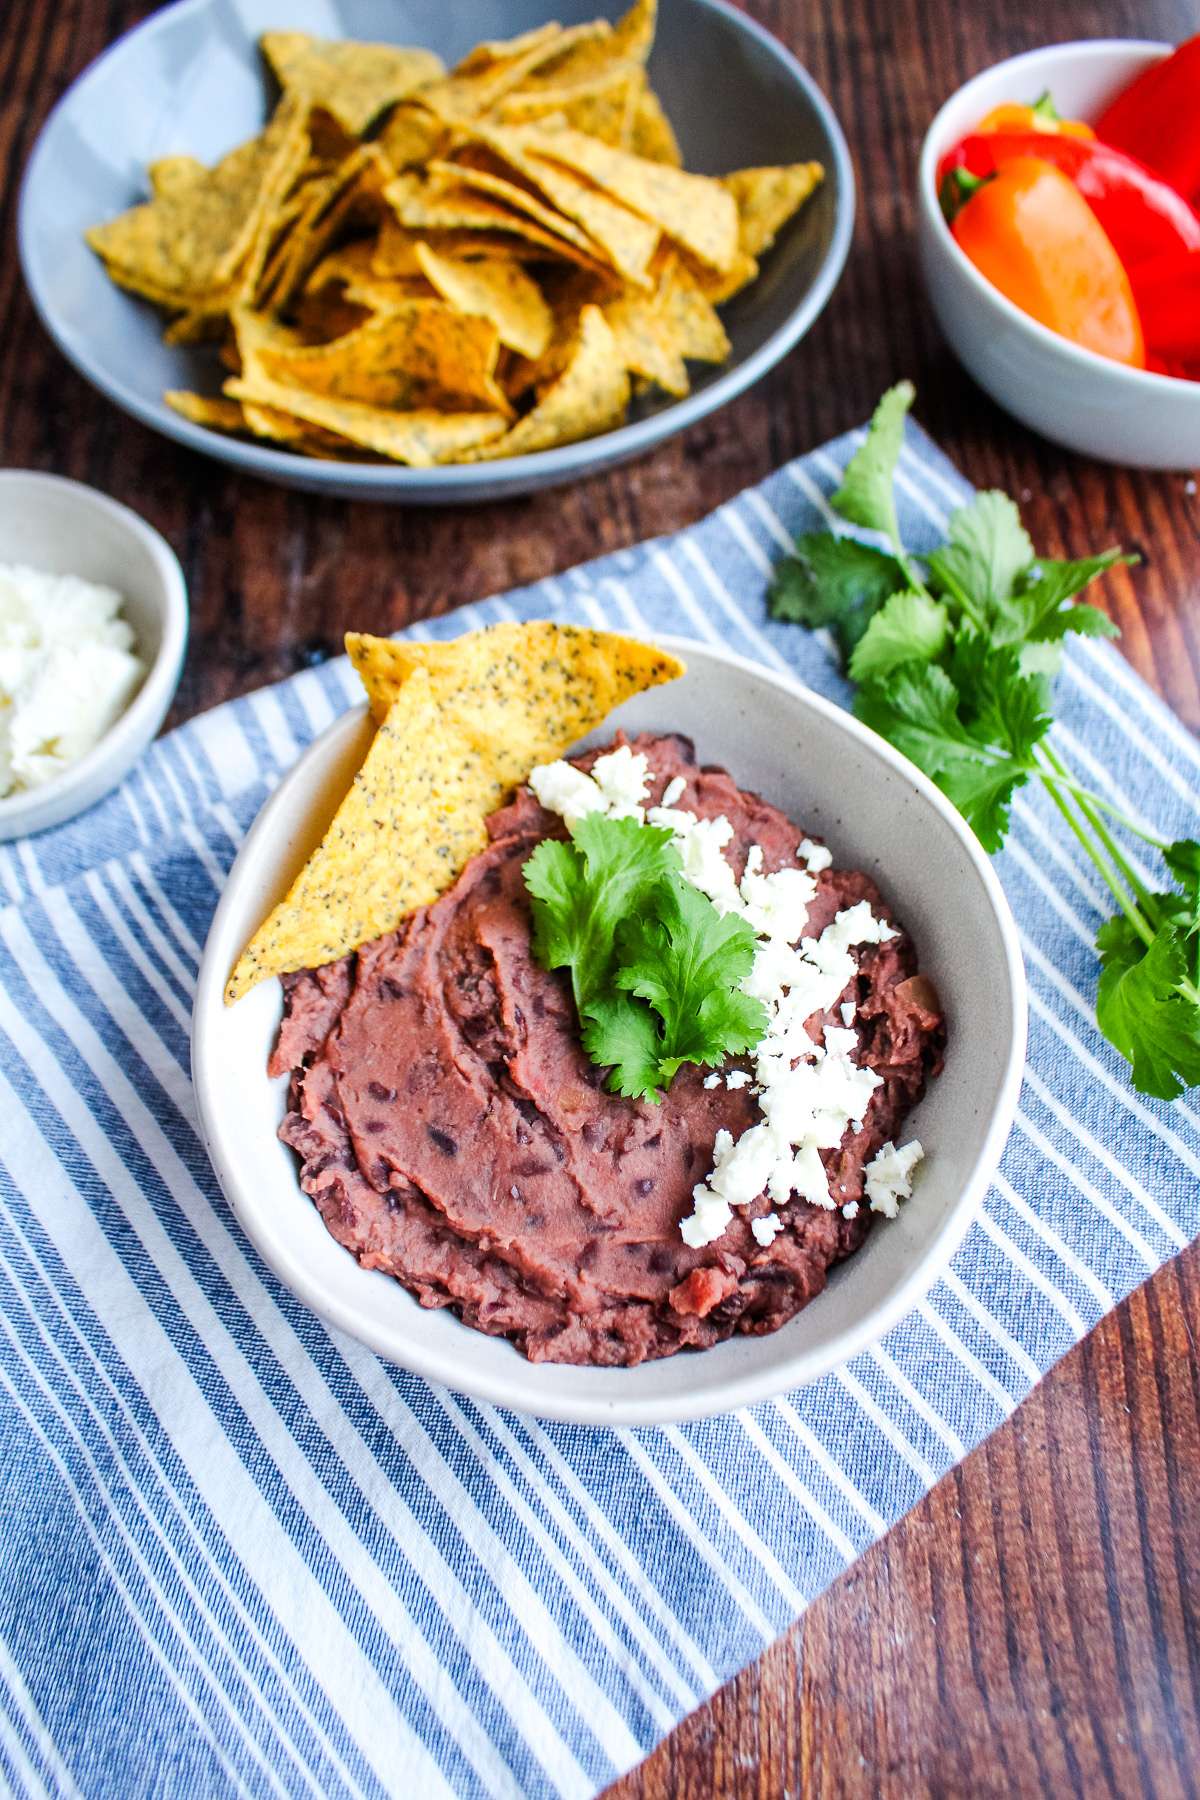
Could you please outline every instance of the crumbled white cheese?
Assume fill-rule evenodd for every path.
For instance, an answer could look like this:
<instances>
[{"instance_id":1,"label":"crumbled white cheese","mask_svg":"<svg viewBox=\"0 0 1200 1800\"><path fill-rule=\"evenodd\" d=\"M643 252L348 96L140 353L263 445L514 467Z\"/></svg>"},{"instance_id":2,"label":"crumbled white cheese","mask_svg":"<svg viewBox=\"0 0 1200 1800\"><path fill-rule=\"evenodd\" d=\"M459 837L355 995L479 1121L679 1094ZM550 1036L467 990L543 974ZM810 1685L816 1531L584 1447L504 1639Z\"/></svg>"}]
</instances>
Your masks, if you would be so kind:
<instances>
[{"instance_id":1,"label":"crumbled white cheese","mask_svg":"<svg viewBox=\"0 0 1200 1800\"><path fill-rule=\"evenodd\" d=\"M776 1214L768 1214L750 1221L750 1227L752 1234L760 1246L768 1248L776 1235L784 1229L783 1221Z\"/></svg>"},{"instance_id":2,"label":"crumbled white cheese","mask_svg":"<svg viewBox=\"0 0 1200 1800\"><path fill-rule=\"evenodd\" d=\"M842 1208L843 1216L850 1221L857 1217L859 1210L859 1203L856 1201L849 1201Z\"/></svg>"},{"instance_id":3,"label":"crumbled white cheese","mask_svg":"<svg viewBox=\"0 0 1200 1800\"><path fill-rule=\"evenodd\" d=\"M832 854L826 846L817 844L807 836L801 841L796 855L804 862L811 873L816 875L829 868L832 863Z\"/></svg>"},{"instance_id":4,"label":"crumbled white cheese","mask_svg":"<svg viewBox=\"0 0 1200 1800\"><path fill-rule=\"evenodd\" d=\"M93 749L128 706L143 677L145 666L135 652L133 628L119 616L123 597L115 590L69 575L56 575L22 566L0 566L0 796L41 786Z\"/></svg>"},{"instance_id":5,"label":"crumbled white cheese","mask_svg":"<svg viewBox=\"0 0 1200 1800\"><path fill-rule=\"evenodd\" d=\"M840 1010L844 1025L851 1028L855 1023L857 1015L857 1006L853 1001L842 1004Z\"/></svg>"},{"instance_id":6,"label":"crumbled white cheese","mask_svg":"<svg viewBox=\"0 0 1200 1800\"><path fill-rule=\"evenodd\" d=\"M735 1090L745 1086L752 1080L751 1076L747 1071L740 1069L735 1069L728 1072L725 1078L725 1084L728 1089Z\"/></svg>"},{"instance_id":7,"label":"crumbled white cheese","mask_svg":"<svg viewBox=\"0 0 1200 1800\"><path fill-rule=\"evenodd\" d=\"M529 784L540 804L547 810L559 814L570 828L592 812L608 812L608 802L597 784L591 777L563 759L533 768L530 774Z\"/></svg>"},{"instance_id":8,"label":"crumbled white cheese","mask_svg":"<svg viewBox=\"0 0 1200 1800\"><path fill-rule=\"evenodd\" d=\"M633 817L641 823L644 819L643 803L648 789L648 761L643 754L633 752L626 744L596 759L590 775L604 797L608 817Z\"/></svg>"},{"instance_id":9,"label":"crumbled white cheese","mask_svg":"<svg viewBox=\"0 0 1200 1800\"><path fill-rule=\"evenodd\" d=\"M732 1212L727 1202L705 1190L697 1189L695 1195L695 1207L693 1213L681 1222L680 1231L682 1238L689 1247L700 1248L722 1237L732 1218Z\"/></svg>"},{"instance_id":10,"label":"crumbled white cheese","mask_svg":"<svg viewBox=\"0 0 1200 1800\"><path fill-rule=\"evenodd\" d=\"M703 1084L704 1088L709 1090L714 1089L720 1085L721 1081L721 1077L719 1073L714 1073L706 1077Z\"/></svg>"},{"instance_id":11,"label":"crumbled white cheese","mask_svg":"<svg viewBox=\"0 0 1200 1800\"><path fill-rule=\"evenodd\" d=\"M673 809L686 790L686 780L681 776L677 776L669 782L664 790L661 801L661 806Z\"/></svg>"},{"instance_id":12,"label":"crumbled white cheese","mask_svg":"<svg viewBox=\"0 0 1200 1800\"><path fill-rule=\"evenodd\" d=\"M897 1217L900 1200L910 1198L912 1190L912 1171L925 1155L920 1141L914 1140L898 1149L891 1141L885 1143L865 1169L866 1192L871 1209L890 1219Z\"/></svg>"}]
</instances>

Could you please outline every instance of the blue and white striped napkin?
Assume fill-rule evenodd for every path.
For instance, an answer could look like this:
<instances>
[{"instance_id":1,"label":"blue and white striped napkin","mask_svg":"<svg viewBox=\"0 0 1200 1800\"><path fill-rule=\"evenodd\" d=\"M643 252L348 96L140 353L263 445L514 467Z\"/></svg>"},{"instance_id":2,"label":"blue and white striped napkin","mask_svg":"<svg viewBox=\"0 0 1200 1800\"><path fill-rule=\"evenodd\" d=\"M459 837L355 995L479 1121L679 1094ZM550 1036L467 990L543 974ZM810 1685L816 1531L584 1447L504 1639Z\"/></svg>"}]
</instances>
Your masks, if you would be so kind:
<instances>
[{"instance_id":1,"label":"blue and white striped napkin","mask_svg":"<svg viewBox=\"0 0 1200 1800\"><path fill-rule=\"evenodd\" d=\"M0 851L0 1433L6 1500L0 1552L0 1784L21 1795L589 1795L626 1768L765 1644L1021 1400L1041 1373L1125 1293L1200 1230L1200 1124L1194 1096L1170 1108L1140 1099L1093 1024L1093 929L1106 905L1096 879L1038 797L1021 796L1000 871L1022 931L1031 985L1029 1062L1018 1121L986 1208L939 1286L879 1347L789 1398L687 1428L615 1433L538 1424L425 1385L329 1330L281 1289L234 1224L199 1145L189 1075L189 1010L198 956L228 866L271 785L357 690L343 660L200 717L157 744L122 789L80 821ZM816 636L765 620L764 592L772 564L797 530L818 526L855 438L795 462L694 528L419 628L445 637L486 621L542 615L720 641L845 699L828 647ZM1057 744L1075 773L1168 835L1200 834L1200 750L1112 650L1073 642L1060 684ZM905 535L926 541L968 490L926 439L911 431L899 478Z\"/></svg>"}]
</instances>

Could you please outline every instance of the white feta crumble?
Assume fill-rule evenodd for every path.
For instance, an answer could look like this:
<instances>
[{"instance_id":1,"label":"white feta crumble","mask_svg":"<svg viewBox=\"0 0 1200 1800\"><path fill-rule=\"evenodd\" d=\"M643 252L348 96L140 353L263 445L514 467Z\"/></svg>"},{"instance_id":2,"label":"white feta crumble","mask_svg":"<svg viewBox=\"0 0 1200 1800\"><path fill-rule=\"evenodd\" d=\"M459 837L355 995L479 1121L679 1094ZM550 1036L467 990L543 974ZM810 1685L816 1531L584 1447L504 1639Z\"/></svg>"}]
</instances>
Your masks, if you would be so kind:
<instances>
[{"instance_id":1,"label":"white feta crumble","mask_svg":"<svg viewBox=\"0 0 1200 1800\"><path fill-rule=\"evenodd\" d=\"M750 1073L741 1069L735 1069L728 1072L725 1078L725 1084L728 1089L735 1090L746 1086L752 1079Z\"/></svg>"},{"instance_id":2,"label":"white feta crumble","mask_svg":"<svg viewBox=\"0 0 1200 1800\"><path fill-rule=\"evenodd\" d=\"M832 854L826 846L817 844L807 836L800 843L797 854L812 874L817 875L832 866Z\"/></svg>"},{"instance_id":3,"label":"white feta crumble","mask_svg":"<svg viewBox=\"0 0 1200 1800\"><path fill-rule=\"evenodd\" d=\"M783 1221L775 1214L768 1214L750 1221L751 1232L758 1244L764 1248L768 1248L777 1234L784 1229Z\"/></svg>"},{"instance_id":4,"label":"white feta crumble","mask_svg":"<svg viewBox=\"0 0 1200 1800\"><path fill-rule=\"evenodd\" d=\"M719 1073L713 1073L706 1077L703 1083L704 1088L710 1090L714 1089L720 1085L721 1081L721 1077Z\"/></svg>"},{"instance_id":5,"label":"white feta crumble","mask_svg":"<svg viewBox=\"0 0 1200 1800\"><path fill-rule=\"evenodd\" d=\"M632 817L641 822L645 819L643 805L649 783L647 758L642 754L633 752L627 744L596 759L591 771L591 777L605 799L607 815L614 818Z\"/></svg>"},{"instance_id":6,"label":"white feta crumble","mask_svg":"<svg viewBox=\"0 0 1200 1800\"><path fill-rule=\"evenodd\" d=\"M911 1197L913 1169L923 1160L924 1152L920 1141L914 1140L898 1149L891 1141L885 1143L865 1169L865 1185L870 1208L890 1219L897 1217L900 1200Z\"/></svg>"},{"instance_id":7,"label":"white feta crumble","mask_svg":"<svg viewBox=\"0 0 1200 1800\"><path fill-rule=\"evenodd\" d=\"M842 1210L843 1216L850 1221L857 1217L859 1210L859 1203L856 1201L849 1201L843 1205Z\"/></svg>"},{"instance_id":8,"label":"white feta crumble","mask_svg":"<svg viewBox=\"0 0 1200 1800\"><path fill-rule=\"evenodd\" d=\"M134 648L134 630L120 615L122 596L113 589L70 575L58 575L22 566L0 566L0 796L41 786L93 749L129 705L146 671Z\"/></svg>"},{"instance_id":9,"label":"white feta crumble","mask_svg":"<svg viewBox=\"0 0 1200 1800\"><path fill-rule=\"evenodd\" d=\"M840 1011L845 1027L852 1027L855 1023L857 1015L857 1005L853 1002L846 1002L841 1006Z\"/></svg>"},{"instance_id":10,"label":"white feta crumble","mask_svg":"<svg viewBox=\"0 0 1200 1800\"><path fill-rule=\"evenodd\" d=\"M681 776L677 776L669 782L664 790L661 800L661 806L673 809L686 790L686 780Z\"/></svg>"},{"instance_id":11,"label":"white feta crumble","mask_svg":"<svg viewBox=\"0 0 1200 1800\"><path fill-rule=\"evenodd\" d=\"M591 777L563 759L531 769L528 781L538 801L545 809L561 816L569 828L591 813L608 811L608 802L598 785Z\"/></svg>"}]
</instances>

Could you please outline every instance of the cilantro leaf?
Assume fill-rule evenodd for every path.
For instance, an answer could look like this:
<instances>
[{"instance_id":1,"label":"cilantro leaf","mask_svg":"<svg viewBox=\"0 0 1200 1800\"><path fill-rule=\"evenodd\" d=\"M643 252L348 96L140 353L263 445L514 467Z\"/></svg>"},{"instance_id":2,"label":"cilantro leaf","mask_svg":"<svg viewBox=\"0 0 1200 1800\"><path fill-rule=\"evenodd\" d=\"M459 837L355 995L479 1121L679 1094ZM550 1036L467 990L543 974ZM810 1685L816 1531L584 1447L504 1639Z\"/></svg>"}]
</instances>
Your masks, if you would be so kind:
<instances>
[{"instance_id":1,"label":"cilantro leaf","mask_svg":"<svg viewBox=\"0 0 1200 1800\"><path fill-rule=\"evenodd\" d=\"M970 730L960 711L962 695L948 673L938 665L912 662L895 671L886 681L871 681L860 688L855 704L856 714L932 777L972 825L986 850L999 850L1007 831L1012 794L1028 778L1029 768L1022 755L1013 753L1032 722L1024 711L1029 698L1018 678L1014 687L997 680L990 702L996 717ZM1008 746L1009 754L992 751L993 727L1000 742Z\"/></svg>"},{"instance_id":2,"label":"cilantro leaf","mask_svg":"<svg viewBox=\"0 0 1200 1800\"><path fill-rule=\"evenodd\" d=\"M1129 564L1136 560L1114 549L1090 558L1074 560L1044 560L1036 568L1033 579L1016 597L1013 608L1014 622L1021 638L1036 642L1060 640L1066 633L1114 637L1120 634L1118 629L1106 615L1088 603L1066 604L1098 575L1120 563Z\"/></svg>"},{"instance_id":3,"label":"cilantro leaf","mask_svg":"<svg viewBox=\"0 0 1200 1800\"><path fill-rule=\"evenodd\" d=\"M994 490L980 493L973 501L950 516L947 543L927 558L931 583L953 599L969 622L978 630L992 630L1006 619L1017 579L1034 561L1034 549L1011 498Z\"/></svg>"},{"instance_id":4,"label":"cilantro leaf","mask_svg":"<svg viewBox=\"0 0 1200 1800\"><path fill-rule=\"evenodd\" d=\"M633 819L610 819L598 813L585 816L574 827L570 844L548 838L537 846L523 868L524 881L533 900L534 954L544 968L570 967L576 1005L581 1012L609 980L615 958L614 935L618 922L635 909L653 885L682 867L669 830L642 825Z\"/></svg>"},{"instance_id":5,"label":"cilantro leaf","mask_svg":"<svg viewBox=\"0 0 1200 1800\"><path fill-rule=\"evenodd\" d=\"M721 915L710 900L684 880L670 831L593 812L574 823L570 843L551 838L537 845L522 870L532 904L534 957L546 968L569 968L584 1047L597 1065L612 1066L611 1088L630 1097L657 1098L685 1061L716 1064L755 1045L766 1028L762 1004L739 991L754 957L755 935L744 919Z\"/></svg>"},{"instance_id":6,"label":"cilantro leaf","mask_svg":"<svg viewBox=\"0 0 1200 1800\"><path fill-rule=\"evenodd\" d=\"M1097 993L1097 1018L1101 1031L1132 1064L1134 1085L1142 1092L1167 1100L1175 1099L1186 1087L1200 1083L1200 1008L1192 992L1185 992L1188 974L1182 934L1172 926L1160 927L1149 947L1123 913L1105 923L1096 939L1103 966Z\"/></svg>"},{"instance_id":7,"label":"cilantro leaf","mask_svg":"<svg viewBox=\"0 0 1200 1800\"><path fill-rule=\"evenodd\" d=\"M1014 793L1028 778L1028 771L1024 764L1011 758L962 761L953 763L935 777L938 784L964 816L988 852L992 855L1001 848L1009 828L1011 803Z\"/></svg>"},{"instance_id":8,"label":"cilantro leaf","mask_svg":"<svg viewBox=\"0 0 1200 1800\"><path fill-rule=\"evenodd\" d=\"M906 590L891 595L874 615L850 657L848 672L856 682L885 676L908 661L935 661L946 647L948 627L946 608L926 595Z\"/></svg>"},{"instance_id":9,"label":"cilantro leaf","mask_svg":"<svg viewBox=\"0 0 1200 1800\"><path fill-rule=\"evenodd\" d=\"M895 558L854 539L825 532L802 534L796 541L796 552L779 563L768 598L768 609L773 618L815 627L829 626L835 632L843 659L847 662L881 604L906 582L905 572Z\"/></svg>"},{"instance_id":10,"label":"cilantro leaf","mask_svg":"<svg viewBox=\"0 0 1200 1800\"><path fill-rule=\"evenodd\" d=\"M592 1001L582 1023L582 1041L592 1061L600 1067L612 1066L609 1089L628 1098L655 1100L659 1099L661 1042L659 1022L650 1007L630 994L614 990Z\"/></svg>"},{"instance_id":11,"label":"cilantro leaf","mask_svg":"<svg viewBox=\"0 0 1200 1800\"><path fill-rule=\"evenodd\" d=\"M923 770L934 777L959 760L985 760L986 752L967 732L959 716L959 692L950 676L939 665L910 662L894 672L888 680L872 680L861 687L856 697L854 711L862 721L888 739Z\"/></svg>"},{"instance_id":12,"label":"cilantro leaf","mask_svg":"<svg viewBox=\"0 0 1200 1800\"><path fill-rule=\"evenodd\" d=\"M899 552L902 548L894 496L894 474L903 443L905 418L915 398L915 389L910 381L901 381L886 392L877 405L866 438L845 469L841 484L830 500L835 510L850 523L883 533Z\"/></svg>"},{"instance_id":13,"label":"cilantro leaf","mask_svg":"<svg viewBox=\"0 0 1200 1800\"><path fill-rule=\"evenodd\" d=\"M950 660L951 674L962 695L967 696L961 707L969 733L980 744L999 746L1015 757L1028 762L1035 744L1044 736L1050 725L1048 684L1040 675L1024 670L1019 653L1010 646L996 647L981 634L965 631L956 640Z\"/></svg>"}]
</instances>

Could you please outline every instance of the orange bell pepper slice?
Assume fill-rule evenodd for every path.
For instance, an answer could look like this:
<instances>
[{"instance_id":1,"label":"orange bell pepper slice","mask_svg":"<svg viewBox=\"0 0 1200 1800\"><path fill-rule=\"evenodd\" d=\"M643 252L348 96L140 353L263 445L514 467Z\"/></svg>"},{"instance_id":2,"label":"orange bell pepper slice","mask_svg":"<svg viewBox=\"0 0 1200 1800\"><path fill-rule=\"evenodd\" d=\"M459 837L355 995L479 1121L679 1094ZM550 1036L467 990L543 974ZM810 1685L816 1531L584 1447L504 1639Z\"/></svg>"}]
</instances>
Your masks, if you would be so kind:
<instances>
[{"instance_id":1,"label":"orange bell pepper slice","mask_svg":"<svg viewBox=\"0 0 1200 1800\"><path fill-rule=\"evenodd\" d=\"M1007 163L980 186L958 214L951 229L958 244L985 277L1023 311L1068 340L1133 368L1146 367L1143 331L1129 278L1106 232L1071 180L1052 163L1029 155Z\"/></svg>"},{"instance_id":2,"label":"orange bell pepper slice","mask_svg":"<svg viewBox=\"0 0 1200 1800\"><path fill-rule=\"evenodd\" d=\"M983 116L974 129L976 134L999 132L1036 132L1093 140L1096 134L1091 125L1083 121L1062 118L1057 112L1047 92L1032 104L1009 102L1000 103Z\"/></svg>"}]
</instances>

